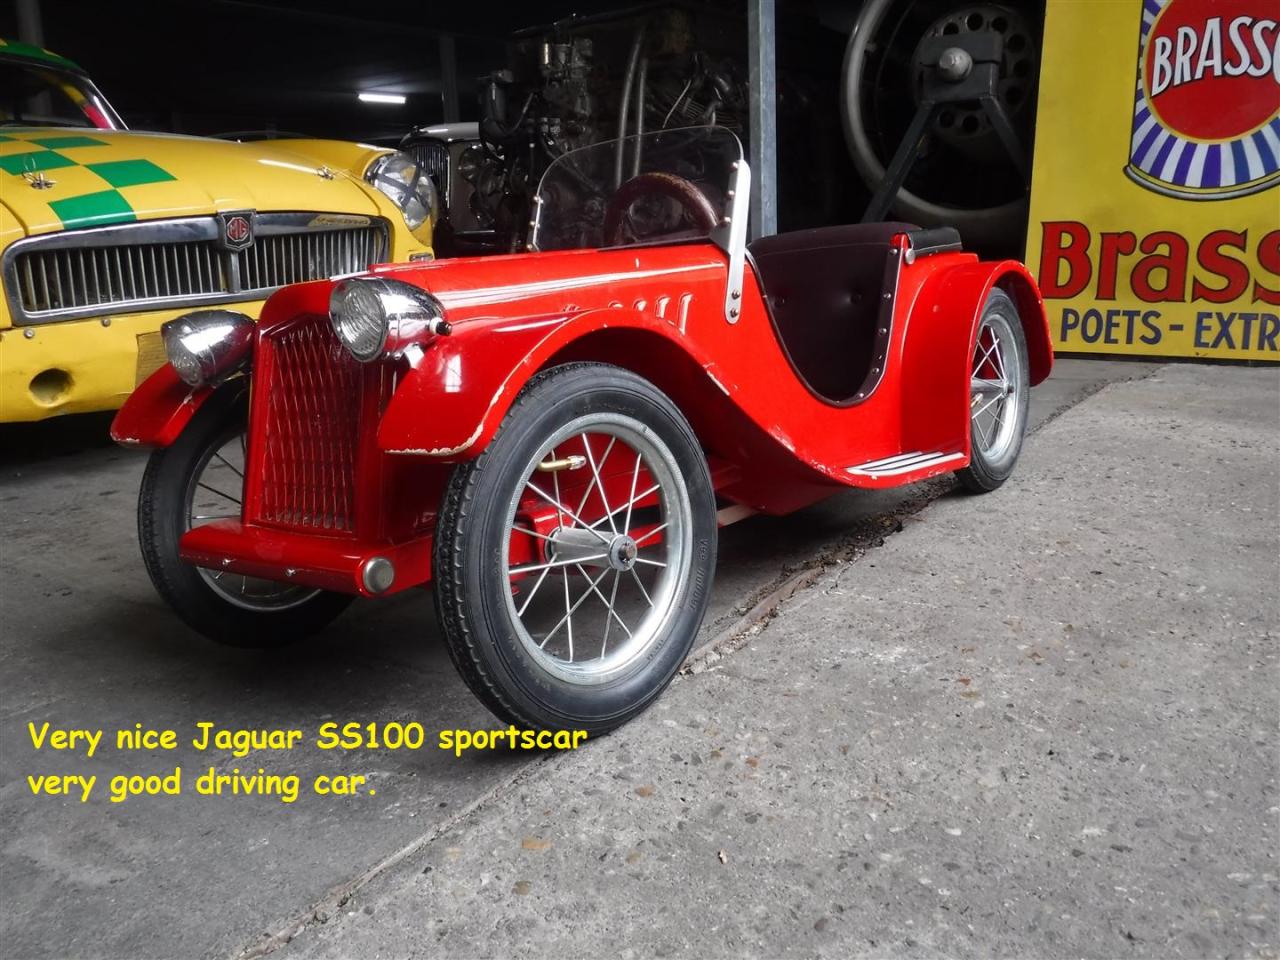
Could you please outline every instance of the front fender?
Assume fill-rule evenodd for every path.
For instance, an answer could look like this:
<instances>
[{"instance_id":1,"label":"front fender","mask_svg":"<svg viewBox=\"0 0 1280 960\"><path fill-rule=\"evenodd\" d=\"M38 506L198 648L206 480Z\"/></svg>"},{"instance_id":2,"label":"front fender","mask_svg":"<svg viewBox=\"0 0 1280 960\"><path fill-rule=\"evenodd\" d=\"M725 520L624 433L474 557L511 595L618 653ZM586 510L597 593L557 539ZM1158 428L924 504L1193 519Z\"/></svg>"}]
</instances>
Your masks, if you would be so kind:
<instances>
[{"instance_id":1,"label":"front fender","mask_svg":"<svg viewBox=\"0 0 1280 960\"><path fill-rule=\"evenodd\" d=\"M997 287L1009 294L1017 306L1028 349L1030 385L1042 383L1052 371L1053 353L1047 317L1037 284L1024 265L1016 261L988 262L968 261L938 270L923 284L910 311L903 349L903 433L905 449L938 450L969 449L970 433L969 417L970 375L977 334L987 298ZM921 402L919 398L940 398L943 403Z\"/></svg>"},{"instance_id":2,"label":"front fender","mask_svg":"<svg viewBox=\"0 0 1280 960\"><path fill-rule=\"evenodd\" d=\"M382 417L378 432L378 445L383 452L430 457L447 463L473 459L485 449L517 395L527 382L558 353L577 339L607 328L643 329L674 340L671 322L633 310L606 308L579 313L497 320L476 320L455 326L452 336L435 338L398 387Z\"/></svg>"},{"instance_id":3,"label":"front fender","mask_svg":"<svg viewBox=\"0 0 1280 960\"><path fill-rule=\"evenodd\" d=\"M110 433L114 442L130 446L167 447L173 443L195 414L214 392L210 387L193 388L179 378L171 365L166 362L134 390L113 420Z\"/></svg>"},{"instance_id":4,"label":"front fender","mask_svg":"<svg viewBox=\"0 0 1280 960\"><path fill-rule=\"evenodd\" d=\"M201 407L216 393L221 393L223 389L206 386L193 388L179 378L171 365L165 363L136 388L114 418L111 429L112 439L121 444L131 446L167 447L173 443ZM304 313L327 314L332 281L322 280L284 287L272 295L263 306L258 321L259 332ZM237 385L236 393L248 388L248 378L234 378L224 386Z\"/></svg>"}]
</instances>

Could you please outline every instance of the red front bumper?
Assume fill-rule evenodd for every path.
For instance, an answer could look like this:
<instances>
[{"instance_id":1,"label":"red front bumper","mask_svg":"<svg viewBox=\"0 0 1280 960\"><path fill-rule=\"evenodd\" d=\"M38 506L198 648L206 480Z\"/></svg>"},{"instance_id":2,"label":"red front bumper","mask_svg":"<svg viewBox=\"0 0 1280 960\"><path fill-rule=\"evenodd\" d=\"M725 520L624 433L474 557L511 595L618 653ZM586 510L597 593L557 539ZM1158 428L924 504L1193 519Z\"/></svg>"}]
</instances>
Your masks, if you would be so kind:
<instances>
[{"instance_id":1,"label":"red front bumper","mask_svg":"<svg viewBox=\"0 0 1280 960\"><path fill-rule=\"evenodd\" d=\"M265 526L244 523L234 520L222 520L193 529L181 537L179 553L183 560L201 567L364 596L386 595L430 582L433 538L429 535L398 543L303 535ZM395 576L391 586L381 594L375 594L366 587L362 574L364 563L378 557L386 558L394 565Z\"/></svg>"}]
</instances>

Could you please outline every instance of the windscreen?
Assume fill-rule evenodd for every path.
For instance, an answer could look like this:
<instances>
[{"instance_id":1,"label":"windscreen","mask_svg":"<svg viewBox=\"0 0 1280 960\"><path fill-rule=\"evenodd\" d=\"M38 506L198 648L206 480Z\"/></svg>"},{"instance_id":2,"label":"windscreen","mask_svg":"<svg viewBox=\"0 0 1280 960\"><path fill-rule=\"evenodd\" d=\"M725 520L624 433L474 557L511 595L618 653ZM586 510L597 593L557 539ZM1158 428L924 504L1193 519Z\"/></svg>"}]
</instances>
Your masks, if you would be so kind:
<instances>
[{"instance_id":1,"label":"windscreen","mask_svg":"<svg viewBox=\"0 0 1280 960\"><path fill-rule=\"evenodd\" d=\"M532 248L544 251L705 240L726 215L736 163L742 160L742 147L735 134L721 127L699 127L657 131L599 143L572 151L558 158L543 175L535 203Z\"/></svg>"},{"instance_id":2,"label":"windscreen","mask_svg":"<svg viewBox=\"0 0 1280 960\"><path fill-rule=\"evenodd\" d=\"M120 129L124 126L88 79L70 72L15 60L0 60L0 126L48 126Z\"/></svg>"}]
</instances>

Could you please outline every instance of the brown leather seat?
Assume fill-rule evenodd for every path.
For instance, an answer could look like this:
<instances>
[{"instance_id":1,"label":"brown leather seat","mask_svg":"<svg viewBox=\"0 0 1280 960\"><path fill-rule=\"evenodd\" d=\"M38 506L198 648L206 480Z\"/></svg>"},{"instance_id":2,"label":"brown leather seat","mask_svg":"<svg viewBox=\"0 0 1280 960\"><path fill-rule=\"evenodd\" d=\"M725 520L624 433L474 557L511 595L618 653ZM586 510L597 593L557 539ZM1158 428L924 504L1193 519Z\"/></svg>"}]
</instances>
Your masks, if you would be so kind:
<instances>
[{"instance_id":1,"label":"brown leather seat","mask_svg":"<svg viewBox=\"0 0 1280 960\"><path fill-rule=\"evenodd\" d=\"M870 372L877 345L877 330L886 282L894 283L889 242L894 235L917 229L909 224L892 222L835 226L798 231L757 239L747 248L779 340L797 372L816 394L838 404L855 398Z\"/></svg>"}]
</instances>

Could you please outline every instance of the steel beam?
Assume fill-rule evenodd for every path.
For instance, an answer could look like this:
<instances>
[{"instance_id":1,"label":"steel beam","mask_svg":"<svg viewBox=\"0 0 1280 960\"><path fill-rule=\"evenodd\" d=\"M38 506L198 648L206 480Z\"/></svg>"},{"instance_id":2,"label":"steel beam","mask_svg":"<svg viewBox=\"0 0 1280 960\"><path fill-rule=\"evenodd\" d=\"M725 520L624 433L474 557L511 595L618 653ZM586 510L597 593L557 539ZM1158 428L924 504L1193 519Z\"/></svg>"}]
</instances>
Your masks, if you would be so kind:
<instances>
[{"instance_id":1,"label":"steel beam","mask_svg":"<svg viewBox=\"0 0 1280 960\"><path fill-rule=\"evenodd\" d=\"M439 52L442 106L442 120L446 123L458 122L459 118L459 94L456 57L456 44L454 36L447 34L442 34L439 39Z\"/></svg>"},{"instance_id":2,"label":"steel beam","mask_svg":"<svg viewBox=\"0 0 1280 960\"><path fill-rule=\"evenodd\" d=\"M775 0L747 0L748 7L750 164L752 169L750 216L750 236L754 238L775 234L777 230L777 162L776 33Z\"/></svg>"},{"instance_id":3,"label":"steel beam","mask_svg":"<svg viewBox=\"0 0 1280 960\"><path fill-rule=\"evenodd\" d=\"M44 47L44 42L41 13L39 0L17 0L17 25L18 39L23 42L40 47Z\"/></svg>"}]
</instances>

